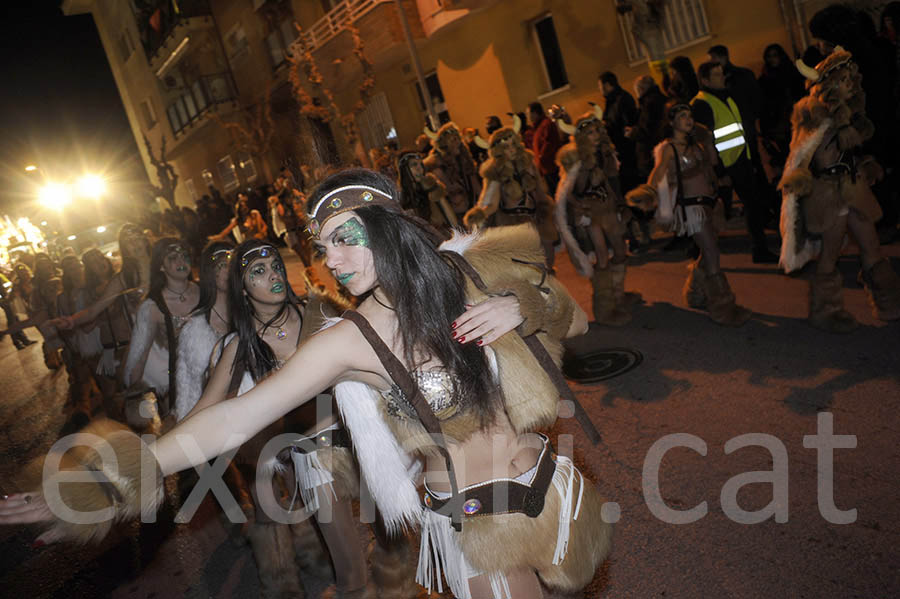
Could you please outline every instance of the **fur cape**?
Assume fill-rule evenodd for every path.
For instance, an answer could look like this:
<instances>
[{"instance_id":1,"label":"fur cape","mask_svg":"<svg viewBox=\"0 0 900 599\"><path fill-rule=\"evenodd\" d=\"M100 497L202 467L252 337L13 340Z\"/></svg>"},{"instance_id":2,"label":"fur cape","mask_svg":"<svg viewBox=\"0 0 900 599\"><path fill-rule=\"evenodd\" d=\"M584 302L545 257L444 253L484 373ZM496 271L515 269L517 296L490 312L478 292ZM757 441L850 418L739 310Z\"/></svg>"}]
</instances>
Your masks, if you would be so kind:
<instances>
[{"instance_id":1,"label":"fur cape","mask_svg":"<svg viewBox=\"0 0 900 599\"><path fill-rule=\"evenodd\" d=\"M196 314L189 321L180 333L177 354L176 379L176 418L179 422L188 414L200 398L207 379L207 373L210 363L210 358L219 336L208 322L204 314Z\"/></svg>"},{"instance_id":2,"label":"fur cape","mask_svg":"<svg viewBox=\"0 0 900 599\"><path fill-rule=\"evenodd\" d=\"M160 345L157 338L159 332L152 322L151 310L158 309L152 299L146 299L141 304L137 312L129 346L124 373L124 382L126 387L138 382L132 378L132 372L149 348L143 370L142 382L156 391L159 396L165 395L169 386L169 378L168 374L169 364L168 349ZM165 340L165 334L161 337Z\"/></svg>"}]
</instances>

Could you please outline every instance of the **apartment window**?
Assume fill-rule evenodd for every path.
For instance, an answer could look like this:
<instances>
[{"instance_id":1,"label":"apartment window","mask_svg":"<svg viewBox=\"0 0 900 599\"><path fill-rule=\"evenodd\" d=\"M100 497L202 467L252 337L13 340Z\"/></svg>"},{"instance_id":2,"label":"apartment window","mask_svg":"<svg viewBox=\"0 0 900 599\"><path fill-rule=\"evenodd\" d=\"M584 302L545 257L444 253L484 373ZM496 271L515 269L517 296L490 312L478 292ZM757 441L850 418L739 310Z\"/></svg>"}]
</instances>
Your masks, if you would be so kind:
<instances>
[{"instance_id":1,"label":"apartment window","mask_svg":"<svg viewBox=\"0 0 900 599\"><path fill-rule=\"evenodd\" d=\"M170 124L172 131L176 133L180 131L184 126L185 123L180 118L176 105L174 104L169 105L167 109L167 114Z\"/></svg>"},{"instance_id":2,"label":"apartment window","mask_svg":"<svg viewBox=\"0 0 900 599\"><path fill-rule=\"evenodd\" d=\"M242 151L235 154L238 161L237 165L244 179L247 183L254 181L257 177L257 171L253 159L247 151Z\"/></svg>"},{"instance_id":3,"label":"apartment window","mask_svg":"<svg viewBox=\"0 0 900 599\"><path fill-rule=\"evenodd\" d=\"M217 169L223 184L223 189L227 192L237 188L239 186L239 182L234 163L229 154L217 161Z\"/></svg>"},{"instance_id":4,"label":"apartment window","mask_svg":"<svg viewBox=\"0 0 900 599\"><path fill-rule=\"evenodd\" d=\"M663 26L663 37L667 54L676 51L690 45L710 38L708 22L702 0L671 0L664 4ZM631 65L639 64L647 59L645 48L634 35L633 29L634 21L633 16L631 12L617 15L618 20L625 44L627 55Z\"/></svg>"},{"instance_id":5,"label":"apartment window","mask_svg":"<svg viewBox=\"0 0 900 599\"><path fill-rule=\"evenodd\" d=\"M191 197L192 201L196 202L198 198L196 190L193 179L186 179L184 183Z\"/></svg>"},{"instance_id":6,"label":"apartment window","mask_svg":"<svg viewBox=\"0 0 900 599\"><path fill-rule=\"evenodd\" d=\"M266 38L266 42L273 67L277 68L285 62L285 53L298 35L293 18L287 18L276 28L272 30Z\"/></svg>"},{"instance_id":7,"label":"apartment window","mask_svg":"<svg viewBox=\"0 0 900 599\"><path fill-rule=\"evenodd\" d=\"M432 103L432 107L438 119L437 126L443 125L451 120L450 116L436 72L433 72L425 76L425 83ZM421 88L417 80L415 86L420 108L423 112L427 112L424 101Z\"/></svg>"},{"instance_id":8,"label":"apartment window","mask_svg":"<svg viewBox=\"0 0 900 599\"><path fill-rule=\"evenodd\" d=\"M140 106L145 128L148 130L152 129L155 125L157 121L155 110L153 108L152 100L149 97L141 102Z\"/></svg>"},{"instance_id":9,"label":"apartment window","mask_svg":"<svg viewBox=\"0 0 900 599\"><path fill-rule=\"evenodd\" d=\"M385 93L383 92L374 96L357 118L359 129L362 135L364 143L368 148L380 148L389 142L397 140L397 134Z\"/></svg>"},{"instance_id":10,"label":"apartment window","mask_svg":"<svg viewBox=\"0 0 900 599\"><path fill-rule=\"evenodd\" d=\"M552 16L548 14L534 22L533 27L534 34L540 51L544 73L550 90L555 90L568 85L568 79L561 50Z\"/></svg>"},{"instance_id":11,"label":"apartment window","mask_svg":"<svg viewBox=\"0 0 900 599\"><path fill-rule=\"evenodd\" d=\"M236 60L244 57L249 54L249 44L244 29L239 23L233 27L225 36L225 43L230 60Z\"/></svg>"},{"instance_id":12,"label":"apartment window","mask_svg":"<svg viewBox=\"0 0 900 599\"><path fill-rule=\"evenodd\" d=\"M125 29L120 36L119 41L119 49L122 61L125 62L129 59L134 50L134 44L129 31Z\"/></svg>"},{"instance_id":13,"label":"apartment window","mask_svg":"<svg viewBox=\"0 0 900 599\"><path fill-rule=\"evenodd\" d=\"M204 169L201 173L201 177L204 185L207 189L210 186L214 185L214 180L213 175L208 169Z\"/></svg>"}]
</instances>

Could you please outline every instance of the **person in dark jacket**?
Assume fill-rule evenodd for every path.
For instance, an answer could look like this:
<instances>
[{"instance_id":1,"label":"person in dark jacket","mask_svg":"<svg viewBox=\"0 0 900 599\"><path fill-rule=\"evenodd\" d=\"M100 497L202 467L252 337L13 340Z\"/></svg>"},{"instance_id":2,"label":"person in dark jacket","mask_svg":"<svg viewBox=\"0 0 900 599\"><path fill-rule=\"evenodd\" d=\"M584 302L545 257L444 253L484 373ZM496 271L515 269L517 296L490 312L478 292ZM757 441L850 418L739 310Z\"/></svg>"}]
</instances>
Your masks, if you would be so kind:
<instances>
[{"instance_id":1,"label":"person in dark jacket","mask_svg":"<svg viewBox=\"0 0 900 599\"><path fill-rule=\"evenodd\" d=\"M636 173L636 165L634 143L625 135L625 130L634 126L637 119L637 108L633 97L620 86L615 74L608 71L600 74L598 84L605 98L604 123L615 148L617 156L620 162L619 176L623 190L628 190L639 183Z\"/></svg>"},{"instance_id":2,"label":"person in dark jacket","mask_svg":"<svg viewBox=\"0 0 900 599\"><path fill-rule=\"evenodd\" d=\"M760 130L764 146L771 159L771 167L781 169L788 155L791 132L790 120L794 104L801 98L806 95L804 79L780 44L770 44L764 51L764 66L758 81L762 97L760 117Z\"/></svg>"},{"instance_id":3,"label":"person in dark jacket","mask_svg":"<svg viewBox=\"0 0 900 599\"><path fill-rule=\"evenodd\" d=\"M668 72L665 77L663 83L663 88L666 96L675 103L681 103L688 104L695 97L699 90L699 84L695 70L691 61L688 57L682 56L677 56L670 59Z\"/></svg>"},{"instance_id":4,"label":"person in dark jacket","mask_svg":"<svg viewBox=\"0 0 900 599\"><path fill-rule=\"evenodd\" d=\"M645 75L637 80L635 84L635 93L638 98L638 115L636 125L625 133L634 141L638 178L645 181L654 167L653 149L665 136L666 120L665 116L666 98L651 76Z\"/></svg>"}]
</instances>

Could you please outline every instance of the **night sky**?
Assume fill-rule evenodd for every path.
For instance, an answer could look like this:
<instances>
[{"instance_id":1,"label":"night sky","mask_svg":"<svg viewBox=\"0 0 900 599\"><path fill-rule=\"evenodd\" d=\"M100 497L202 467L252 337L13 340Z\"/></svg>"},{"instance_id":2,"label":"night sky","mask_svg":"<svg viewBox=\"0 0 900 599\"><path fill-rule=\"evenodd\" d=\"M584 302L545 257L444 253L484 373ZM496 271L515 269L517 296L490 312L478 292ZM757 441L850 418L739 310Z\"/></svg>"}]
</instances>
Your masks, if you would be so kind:
<instances>
[{"instance_id":1,"label":"night sky","mask_svg":"<svg viewBox=\"0 0 900 599\"><path fill-rule=\"evenodd\" d=\"M66 17L60 9L61 0L30 0L3 3L2 67L0 161L0 213L33 217L35 188L42 182L40 173L26 174L23 168L30 163L39 166L47 177L59 180L74 179L86 172L102 174L113 181L132 182L145 177L138 152L91 14Z\"/></svg>"}]
</instances>

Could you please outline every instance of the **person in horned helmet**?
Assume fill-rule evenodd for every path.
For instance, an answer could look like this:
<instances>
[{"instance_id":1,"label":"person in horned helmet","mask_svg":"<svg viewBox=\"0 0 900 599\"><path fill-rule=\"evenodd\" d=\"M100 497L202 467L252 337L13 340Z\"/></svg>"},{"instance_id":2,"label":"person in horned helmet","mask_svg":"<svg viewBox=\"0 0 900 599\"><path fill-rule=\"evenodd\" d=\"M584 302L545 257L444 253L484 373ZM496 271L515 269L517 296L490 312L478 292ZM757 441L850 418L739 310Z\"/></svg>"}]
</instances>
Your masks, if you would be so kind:
<instances>
[{"instance_id":1,"label":"person in horned helmet","mask_svg":"<svg viewBox=\"0 0 900 599\"><path fill-rule=\"evenodd\" d=\"M781 214L782 248L780 264L788 274L802 267L811 260L818 260L810 284L809 322L812 326L831 332L847 333L857 327L856 319L844 309L841 294L842 278L836 267L846 233L851 233L860 248L861 276L876 318L887 321L900 319L900 280L887 259L881 255L875 225L883 214L870 188L882 175L882 170L872 157L861 155L862 144L873 135L874 127L864 113L865 97L860 85L861 77L850 53L838 47L813 69L798 60L798 69L806 76L809 95L795 104L792 119L792 137L790 152L780 186L784 197Z\"/></svg>"},{"instance_id":2,"label":"person in horned helmet","mask_svg":"<svg viewBox=\"0 0 900 599\"><path fill-rule=\"evenodd\" d=\"M656 209L656 219L658 223L671 229L679 236L691 236L701 251L699 259L690 264L688 277L683 290L685 301L692 308L708 310L711 319L718 324L729 326L741 326L751 317L750 311L737 305L724 273L720 269L717 234L713 225L713 213L717 200L718 179L715 170L718 158L712 133L703 126L694 122L691 106L684 103L675 103L667 111L671 132L669 137L658 144L654 150L655 166L646 183L629 192L626 197L629 204L647 211Z\"/></svg>"},{"instance_id":3,"label":"person in horned helmet","mask_svg":"<svg viewBox=\"0 0 900 599\"><path fill-rule=\"evenodd\" d=\"M556 157L563 175L556 193L555 217L558 229L574 266L579 273L591 279L593 291L592 303L594 316L597 323L620 326L631 321L630 307L640 298L635 294L626 294L624 290L626 250L624 237L630 213L620 192L615 151L602 121L602 112L595 104L594 111L581 116L573 127L558 119L557 124L562 131L572 136L575 140L561 148Z\"/></svg>"},{"instance_id":4,"label":"person in horned helmet","mask_svg":"<svg viewBox=\"0 0 900 599\"><path fill-rule=\"evenodd\" d=\"M443 124L436 134L426 128L426 134L432 136L433 144L432 150L423 162L426 171L436 177L445 186L447 199L459 222L464 215L475 203L481 191L481 184L475 163L463 141L459 129L453 122Z\"/></svg>"},{"instance_id":5,"label":"person in horned helmet","mask_svg":"<svg viewBox=\"0 0 900 599\"><path fill-rule=\"evenodd\" d=\"M464 222L467 227L473 228L490 223L500 226L527 223L534 225L538 229L548 268L552 268L554 256L553 244L556 238L556 232L553 223L552 204L545 191L542 179L536 169L532 153L525 148L519 135L522 120L515 115L513 128L505 127L493 132L487 145L491 156L482 166L480 170L483 180L482 192L476 205L465 214ZM484 141L476 138L476 144Z\"/></svg>"}]
</instances>

